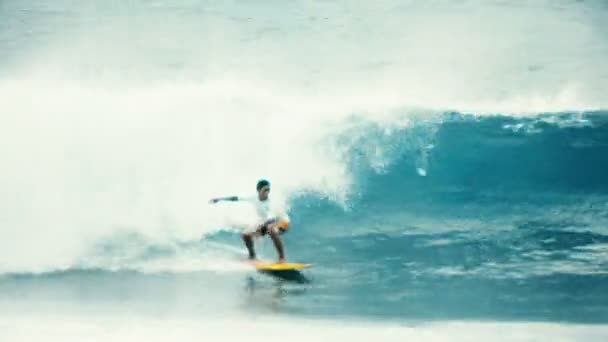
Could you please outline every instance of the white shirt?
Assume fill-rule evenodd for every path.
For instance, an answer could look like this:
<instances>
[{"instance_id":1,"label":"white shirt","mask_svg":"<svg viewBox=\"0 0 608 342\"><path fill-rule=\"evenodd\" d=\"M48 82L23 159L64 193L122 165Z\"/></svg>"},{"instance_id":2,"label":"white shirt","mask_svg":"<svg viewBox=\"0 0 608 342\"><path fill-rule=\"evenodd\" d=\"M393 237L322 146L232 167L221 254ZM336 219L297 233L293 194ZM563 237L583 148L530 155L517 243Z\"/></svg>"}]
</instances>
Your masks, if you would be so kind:
<instances>
[{"instance_id":1,"label":"white shirt","mask_svg":"<svg viewBox=\"0 0 608 342\"><path fill-rule=\"evenodd\" d=\"M263 201L260 200L257 194L252 196L239 196L237 200L248 202L253 204L261 223L273 219L277 219L281 221L285 221L289 222L290 219L285 210L283 206L277 204L271 201L270 197Z\"/></svg>"}]
</instances>

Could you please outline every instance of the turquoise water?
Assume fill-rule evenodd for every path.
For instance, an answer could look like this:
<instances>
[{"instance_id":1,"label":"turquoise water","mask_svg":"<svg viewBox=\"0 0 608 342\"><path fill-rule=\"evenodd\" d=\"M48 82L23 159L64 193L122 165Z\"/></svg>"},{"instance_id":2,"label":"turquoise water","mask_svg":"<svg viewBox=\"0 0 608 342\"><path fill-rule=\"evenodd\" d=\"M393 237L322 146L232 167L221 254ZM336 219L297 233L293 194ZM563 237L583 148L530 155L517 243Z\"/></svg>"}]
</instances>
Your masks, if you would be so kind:
<instances>
[{"instance_id":1,"label":"turquoise water","mask_svg":"<svg viewBox=\"0 0 608 342\"><path fill-rule=\"evenodd\" d=\"M10 340L249 340L284 340L286 333L294 340L495 340L605 340L608 315L608 181L608 124L606 113L608 38L604 23L608 12L604 2L373 2L150 2L3 1L0 6L0 206L0 338ZM241 225L252 221L252 208L232 203L210 207L209 197L247 193L262 176L273 181L272 196L287 203L293 222L285 241L288 260L315 264L304 272L307 283L285 282L257 273L241 262L246 253L238 234ZM271 241L260 240L256 247L263 258L276 258Z\"/></svg>"}]
</instances>

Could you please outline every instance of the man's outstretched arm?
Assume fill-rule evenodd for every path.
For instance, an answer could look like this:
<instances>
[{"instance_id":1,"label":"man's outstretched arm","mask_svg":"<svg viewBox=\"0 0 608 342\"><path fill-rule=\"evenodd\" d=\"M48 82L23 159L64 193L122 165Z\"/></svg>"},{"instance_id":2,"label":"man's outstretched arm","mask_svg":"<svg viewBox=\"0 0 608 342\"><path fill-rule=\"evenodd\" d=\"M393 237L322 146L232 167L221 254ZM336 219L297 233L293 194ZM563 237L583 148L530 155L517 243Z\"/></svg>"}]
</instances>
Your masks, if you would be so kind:
<instances>
[{"instance_id":1,"label":"man's outstretched arm","mask_svg":"<svg viewBox=\"0 0 608 342\"><path fill-rule=\"evenodd\" d=\"M238 201L239 199L239 197L237 196L228 196L230 197L225 197L213 198L208 202L212 204L213 204L217 203L221 201Z\"/></svg>"}]
</instances>

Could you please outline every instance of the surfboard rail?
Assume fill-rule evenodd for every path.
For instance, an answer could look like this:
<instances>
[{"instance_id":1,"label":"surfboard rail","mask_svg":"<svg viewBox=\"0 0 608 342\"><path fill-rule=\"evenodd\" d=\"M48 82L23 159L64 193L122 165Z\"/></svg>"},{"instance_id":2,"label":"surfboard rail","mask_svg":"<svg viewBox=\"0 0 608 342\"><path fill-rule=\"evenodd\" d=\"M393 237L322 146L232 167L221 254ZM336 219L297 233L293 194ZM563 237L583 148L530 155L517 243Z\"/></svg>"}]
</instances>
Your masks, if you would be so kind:
<instances>
[{"instance_id":1,"label":"surfboard rail","mask_svg":"<svg viewBox=\"0 0 608 342\"><path fill-rule=\"evenodd\" d=\"M276 271L287 271L300 270L312 267L312 264L302 263L279 263L273 262L255 261L250 262L255 268L259 270Z\"/></svg>"}]
</instances>

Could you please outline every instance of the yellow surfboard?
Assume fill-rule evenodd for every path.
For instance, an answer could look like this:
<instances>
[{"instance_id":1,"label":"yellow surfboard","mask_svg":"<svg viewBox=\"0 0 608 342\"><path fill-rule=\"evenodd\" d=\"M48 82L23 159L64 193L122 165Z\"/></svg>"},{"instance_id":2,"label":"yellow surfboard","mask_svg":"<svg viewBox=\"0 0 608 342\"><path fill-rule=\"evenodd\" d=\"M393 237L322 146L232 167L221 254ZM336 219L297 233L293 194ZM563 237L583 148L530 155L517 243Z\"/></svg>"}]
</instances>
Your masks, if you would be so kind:
<instances>
[{"instance_id":1,"label":"yellow surfboard","mask_svg":"<svg viewBox=\"0 0 608 342\"><path fill-rule=\"evenodd\" d=\"M266 271L292 271L299 270L311 267L313 264L297 263L274 263L258 261L253 261L252 264L256 269Z\"/></svg>"}]
</instances>

